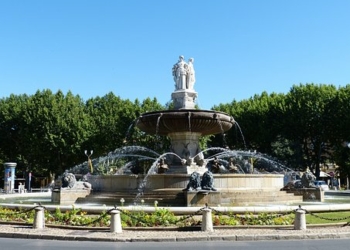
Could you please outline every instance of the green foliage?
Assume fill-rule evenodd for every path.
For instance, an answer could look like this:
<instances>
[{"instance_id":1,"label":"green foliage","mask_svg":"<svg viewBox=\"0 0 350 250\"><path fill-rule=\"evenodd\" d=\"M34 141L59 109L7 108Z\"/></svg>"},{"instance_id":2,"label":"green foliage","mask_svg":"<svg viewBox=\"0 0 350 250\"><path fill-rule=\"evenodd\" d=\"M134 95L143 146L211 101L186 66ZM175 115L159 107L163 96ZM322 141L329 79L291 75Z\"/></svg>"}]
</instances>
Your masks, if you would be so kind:
<instances>
[{"instance_id":1,"label":"green foliage","mask_svg":"<svg viewBox=\"0 0 350 250\"><path fill-rule=\"evenodd\" d=\"M78 225L93 224L93 219L95 218L91 216L87 216L87 213L82 211L81 209L77 209L73 207L72 209L65 212L61 212L60 209L57 208L53 214L51 214L46 211L45 212L45 218L47 222L47 223L65 225L69 225L76 226Z\"/></svg>"},{"instance_id":2,"label":"green foliage","mask_svg":"<svg viewBox=\"0 0 350 250\"><path fill-rule=\"evenodd\" d=\"M228 215L224 215L218 214L220 215L213 215L212 222L213 220L213 225L217 226L222 225L227 225L231 226L240 225L240 221L239 217L231 214L227 216Z\"/></svg>"},{"instance_id":3,"label":"green foliage","mask_svg":"<svg viewBox=\"0 0 350 250\"><path fill-rule=\"evenodd\" d=\"M59 91L55 94L47 89L32 96L12 96L1 100L0 107L0 120L2 121L0 127L0 149L6 149L4 153L19 164L18 170L24 170L28 168L37 175L43 174L48 176L51 173L60 173L66 168L80 161L81 146L85 140L90 136L89 121L89 117L85 114L83 103L79 96L74 96L69 92L65 95Z\"/></svg>"},{"instance_id":4,"label":"green foliage","mask_svg":"<svg viewBox=\"0 0 350 250\"><path fill-rule=\"evenodd\" d=\"M0 165L7 161L17 162L17 173L31 169L35 176L53 176L87 160L83 150L94 150L93 158L106 155L107 153L123 146L140 145L156 151L161 154L169 150L170 143L168 137L148 135L136 128L135 121L142 113L171 108L171 102L163 106L155 99L147 98L141 102L137 99L133 102L129 100L124 100L110 92L102 97L91 98L85 102L79 97L69 92L65 95L60 91L53 93L49 90L43 90L31 95L13 95L0 99ZM350 150L343 147L344 141L350 141L350 101L350 85L337 88L333 85L317 84L294 85L287 94L263 93L238 102L234 100L230 103L214 106L214 110L225 112L234 117L237 122L236 126L224 135L207 136L200 139L200 148L205 149L209 146L220 146L239 149L250 149L273 156L291 168L298 169L308 166L317 174L322 163L334 162L340 165L340 171L345 175L350 175ZM99 169L105 174L109 174L109 170ZM117 162L114 168L120 166L123 162Z\"/></svg>"},{"instance_id":5,"label":"green foliage","mask_svg":"<svg viewBox=\"0 0 350 250\"><path fill-rule=\"evenodd\" d=\"M137 227L143 227L164 226L169 226L174 225L177 223L178 219L173 213L166 209L156 209L153 213L149 214L142 211L140 212L133 212L125 211L121 214L122 222L126 225L124 226Z\"/></svg>"},{"instance_id":6,"label":"green foliage","mask_svg":"<svg viewBox=\"0 0 350 250\"><path fill-rule=\"evenodd\" d=\"M195 226L200 224L200 220L196 219L196 216L184 217L180 217L175 215L167 209L157 209L151 213L147 213L144 211L121 211L121 215L122 227L158 227L177 226L181 227L190 226ZM267 213L263 213L255 214L251 213L239 214L230 213L226 214L212 214L213 226L266 225L293 225L295 216L293 212L287 214ZM77 226L106 227L110 226L110 216L109 211L104 211L100 214L88 214L84 211L73 206L70 210L63 212L58 208L53 212L45 211L45 220L47 224ZM306 220L307 224L319 224L340 222L349 223L350 211L343 211L341 212L326 212L306 214ZM0 207L0 222L20 222L32 224L34 219L35 214L34 209L22 209L16 210Z\"/></svg>"},{"instance_id":7,"label":"green foliage","mask_svg":"<svg viewBox=\"0 0 350 250\"><path fill-rule=\"evenodd\" d=\"M293 223L294 219L294 214L288 214L284 215L267 213L261 213L257 215L256 214L248 213L244 214L246 215L237 215L231 213L227 215L214 215L213 218L213 224L216 225L228 225L232 226L237 225L290 225Z\"/></svg>"},{"instance_id":8,"label":"green foliage","mask_svg":"<svg viewBox=\"0 0 350 250\"><path fill-rule=\"evenodd\" d=\"M330 144L330 139L332 138L334 122L332 118L331 114L328 110L332 107L333 101L337 95L337 89L332 85L323 85L308 84L304 85L294 86L286 97L286 106L285 125L296 129L300 132L295 133L295 130L285 128L283 132L284 136L288 139L293 140L298 142L303 155L304 156L302 164L304 167L308 166L314 170L316 177L319 177L320 171L320 164L331 154L332 148Z\"/></svg>"},{"instance_id":9,"label":"green foliage","mask_svg":"<svg viewBox=\"0 0 350 250\"><path fill-rule=\"evenodd\" d=\"M238 123L235 129L228 131L225 137L229 148L244 148L257 151L261 153L265 153L278 159L290 168L301 170L309 166L318 177L321 163L338 162L344 173L350 173L350 166L346 163L350 158L350 151L342 146L344 141L350 141L349 125L350 121L349 105L350 91L350 85L337 89L334 85L316 84L294 85L287 94L268 94L264 92L260 95L255 95L249 99L238 102L234 100L233 103L216 105L214 109L231 114ZM215 145L221 135L217 135L210 143Z\"/></svg>"},{"instance_id":10,"label":"green foliage","mask_svg":"<svg viewBox=\"0 0 350 250\"><path fill-rule=\"evenodd\" d=\"M130 126L142 112L164 109L156 100L147 99L141 103L136 99L134 103L128 100L123 100L112 93L107 94L106 96L93 98L84 103L79 96L74 96L69 92L65 95L60 91L53 93L49 90L42 90L31 96L23 95L12 95L8 98L0 99L0 162L11 161L17 162L17 172L29 170L33 172L35 176L53 176L61 173L77 164L87 160L83 150L94 150L93 158L105 155L116 148L123 146L127 143L148 146L153 149L155 144L160 147L169 148L168 138L156 138L147 135ZM128 133L131 134L128 139Z\"/></svg>"},{"instance_id":11,"label":"green foliage","mask_svg":"<svg viewBox=\"0 0 350 250\"><path fill-rule=\"evenodd\" d=\"M32 223L34 219L34 211L33 209L25 210L22 209L16 210L5 208L0 207L0 221L22 222L31 223Z\"/></svg>"}]
</instances>

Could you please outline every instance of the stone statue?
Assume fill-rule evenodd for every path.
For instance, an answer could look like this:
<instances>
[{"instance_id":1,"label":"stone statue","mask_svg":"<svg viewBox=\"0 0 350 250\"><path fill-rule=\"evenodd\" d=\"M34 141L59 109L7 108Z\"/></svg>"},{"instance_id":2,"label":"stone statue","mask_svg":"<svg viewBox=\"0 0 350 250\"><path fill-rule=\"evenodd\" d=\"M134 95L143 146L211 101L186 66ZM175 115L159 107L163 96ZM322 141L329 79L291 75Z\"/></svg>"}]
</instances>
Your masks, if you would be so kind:
<instances>
[{"instance_id":1,"label":"stone statue","mask_svg":"<svg viewBox=\"0 0 350 250\"><path fill-rule=\"evenodd\" d=\"M199 166L203 166L207 163L206 162L203 152L200 149L200 147L198 143L197 143L196 147L197 147L195 159L194 159L197 165Z\"/></svg>"},{"instance_id":2,"label":"stone statue","mask_svg":"<svg viewBox=\"0 0 350 250\"><path fill-rule=\"evenodd\" d=\"M188 64L188 70L186 82L186 88L192 90L193 90L194 85L195 81L195 73L193 64L194 60L193 58L190 58Z\"/></svg>"},{"instance_id":3,"label":"stone statue","mask_svg":"<svg viewBox=\"0 0 350 250\"><path fill-rule=\"evenodd\" d=\"M184 144L186 143L182 143L184 147L182 153L182 157L187 160L190 158L190 150L188 149L188 145L191 143Z\"/></svg>"},{"instance_id":4,"label":"stone statue","mask_svg":"<svg viewBox=\"0 0 350 250\"><path fill-rule=\"evenodd\" d=\"M317 179L316 178L309 169L308 167L302 176L301 179L301 185L302 183L303 187L308 188L312 188L316 187L314 183L312 182Z\"/></svg>"},{"instance_id":5,"label":"stone statue","mask_svg":"<svg viewBox=\"0 0 350 250\"><path fill-rule=\"evenodd\" d=\"M142 173L142 168L139 163L138 159L136 159L136 161L135 159L129 167L130 170L132 174L137 174L135 175Z\"/></svg>"},{"instance_id":6,"label":"stone statue","mask_svg":"<svg viewBox=\"0 0 350 250\"><path fill-rule=\"evenodd\" d=\"M70 173L66 170L63 175L62 178L62 188L73 188L76 183L76 179L74 174Z\"/></svg>"},{"instance_id":7,"label":"stone statue","mask_svg":"<svg viewBox=\"0 0 350 250\"><path fill-rule=\"evenodd\" d=\"M232 157L229 159L228 168L229 172L232 173L237 173L239 172L238 167L236 164L236 160Z\"/></svg>"},{"instance_id":8,"label":"stone statue","mask_svg":"<svg viewBox=\"0 0 350 250\"><path fill-rule=\"evenodd\" d=\"M166 163L164 158L162 158L157 165L158 174L162 174L169 170L169 168L167 164Z\"/></svg>"},{"instance_id":9,"label":"stone statue","mask_svg":"<svg viewBox=\"0 0 350 250\"><path fill-rule=\"evenodd\" d=\"M245 160L244 163L245 172L248 173L252 174L254 172L253 165L247 160Z\"/></svg>"},{"instance_id":10,"label":"stone statue","mask_svg":"<svg viewBox=\"0 0 350 250\"><path fill-rule=\"evenodd\" d=\"M215 156L213 161L212 162L210 167L210 171L213 173L219 173L220 171L220 163L217 157Z\"/></svg>"},{"instance_id":11,"label":"stone statue","mask_svg":"<svg viewBox=\"0 0 350 250\"><path fill-rule=\"evenodd\" d=\"M214 187L214 178L212 172L208 171L206 171L203 175L201 183L201 186L202 190L206 190L217 191Z\"/></svg>"},{"instance_id":12,"label":"stone statue","mask_svg":"<svg viewBox=\"0 0 350 250\"><path fill-rule=\"evenodd\" d=\"M172 74L174 78L175 84L175 89L177 90L188 89L193 90L193 88L195 80L195 73L193 65L194 59L190 58L188 63L187 64L184 60L184 56L179 56L179 59L177 63L173 66L172 70Z\"/></svg>"},{"instance_id":13,"label":"stone statue","mask_svg":"<svg viewBox=\"0 0 350 250\"><path fill-rule=\"evenodd\" d=\"M190 176L190 178L189 183L188 183L186 188L182 190L185 191L189 191L196 190L200 189L201 185L201 183L200 174L197 172L193 172Z\"/></svg>"}]
</instances>

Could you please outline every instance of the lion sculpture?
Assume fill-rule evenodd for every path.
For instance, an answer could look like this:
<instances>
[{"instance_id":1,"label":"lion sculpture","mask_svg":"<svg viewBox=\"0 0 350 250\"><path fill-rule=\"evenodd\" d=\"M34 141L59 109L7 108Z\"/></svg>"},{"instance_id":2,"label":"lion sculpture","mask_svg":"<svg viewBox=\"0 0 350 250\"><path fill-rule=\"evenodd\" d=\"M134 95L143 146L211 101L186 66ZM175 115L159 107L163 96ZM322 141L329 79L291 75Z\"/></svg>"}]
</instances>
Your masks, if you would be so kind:
<instances>
[{"instance_id":1,"label":"lion sculpture","mask_svg":"<svg viewBox=\"0 0 350 250\"><path fill-rule=\"evenodd\" d=\"M193 172L190 176L190 178L189 183L188 183L186 188L182 191L189 191L196 190L200 189L201 185L201 183L200 174L197 172Z\"/></svg>"}]
</instances>

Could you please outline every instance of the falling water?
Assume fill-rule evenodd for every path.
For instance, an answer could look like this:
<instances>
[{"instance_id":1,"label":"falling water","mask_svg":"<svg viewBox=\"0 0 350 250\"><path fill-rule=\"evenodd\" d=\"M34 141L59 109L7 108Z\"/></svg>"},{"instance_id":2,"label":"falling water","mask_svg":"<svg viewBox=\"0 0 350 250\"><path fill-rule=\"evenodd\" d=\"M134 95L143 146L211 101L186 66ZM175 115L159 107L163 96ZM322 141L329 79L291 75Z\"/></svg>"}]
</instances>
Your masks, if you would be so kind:
<instances>
[{"instance_id":1,"label":"falling water","mask_svg":"<svg viewBox=\"0 0 350 250\"><path fill-rule=\"evenodd\" d=\"M270 156L261 154L254 151L233 150L217 147L213 147L204 150L198 153L195 157L201 154L205 154L206 153L210 155L210 156L206 158L206 161L209 162L213 161L215 157L220 161L225 163L225 165L228 165L229 159L234 158L240 162L244 162L244 159L256 159L262 162L266 162L269 167L270 171L267 172L283 173L287 171L290 172L294 172L294 171L271 157ZM244 171L242 165L245 163L242 163L237 165L243 173ZM256 173L260 173L256 168L255 170Z\"/></svg>"},{"instance_id":2,"label":"falling water","mask_svg":"<svg viewBox=\"0 0 350 250\"><path fill-rule=\"evenodd\" d=\"M244 136L240 126L237 121L236 123L235 121L235 125L238 129L240 133L241 137L243 141L244 146L245 150L247 148Z\"/></svg>"},{"instance_id":3,"label":"falling water","mask_svg":"<svg viewBox=\"0 0 350 250\"><path fill-rule=\"evenodd\" d=\"M115 150L110 152L105 156L92 159L92 165L95 170L99 168L104 169L104 173L109 173L112 166L117 164L119 160L124 159L133 159L125 163L122 167L117 170L117 173L120 173L132 165L132 163L136 158L139 162L148 160L154 162L160 155L160 154L152 150L145 147L139 146L125 146L127 147L118 148ZM68 171L76 174L87 174L89 171L88 164L89 163L85 162L73 167Z\"/></svg>"},{"instance_id":4,"label":"falling water","mask_svg":"<svg viewBox=\"0 0 350 250\"><path fill-rule=\"evenodd\" d=\"M130 136L132 128L136 125L134 124L138 124L137 123L139 119L140 118L138 118L134 120L129 126L126 133L126 134L125 138L127 141Z\"/></svg>"},{"instance_id":5,"label":"falling water","mask_svg":"<svg viewBox=\"0 0 350 250\"><path fill-rule=\"evenodd\" d=\"M215 114L214 117L216 119L218 124L219 124L222 136L223 136L223 145L227 145L225 134L224 134L225 132L222 125L222 122L219 118L218 120L219 116L218 114Z\"/></svg>"},{"instance_id":6,"label":"falling water","mask_svg":"<svg viewBox=\"0 0 350 250\"><path fill-rule=\"evenodd\" d=\"M148 180L150 175L155 174L157 174L157 170L158 164L160 160L168 155L172 155L175 156L181 160L181 159L177 154L169 152L170 153L165 153L161 155L155 160L145 176L141 182L138 187L138 192L134 200L134 204L139 204L139 202L144 193L144 191L147 185Z\"/></svg>"},{"instance_id":7,"label":"falling water","mask_svg":"<svg viewBox=\"0 0 350 250\"><path fill-rule=\"evenodd\" d=\"M177 154L170 152L161 155L154 151L144 147L138 146L129 146L114 150L104 157L99 157L92 160L92 164L95 170L100 169L104 170L101 174L122 174L131 167L135 165L136 162L141 163L139 162L147 161L151 166L148 171L144 181L146 184L148 175L157 173L156 166L160 159L168 155L173 155L180 160L182 160ZM273 157L252 151L234 150L218 147L214 147L203 150L197 153L193 158L202 157L207 164L213 161L214 157L218 159L228 169L230 158L235 159L236 165L243 174L248 172L244 171L245 163L249 160L255 159L254 167L255 173L260 173L260 171L272 173L276 173L295 172L273 158ZM77 174L87 174L89 170L87 162L75 166L68 171ZM123 163L123 166L118 166L118 163ZM121 159L127 160L124 162L120 162ZM117 171L112 173L112 169ZM94 173L98 173L98 171L94 171Z\"/></svg>"},{"instance_id":8,"label":"falling water","mask_svg":"<svg viewBox=\"0 0 350 250\"><path fill-rule=\"evenodd\" d=\"M159 129L160 118L161 118L163 114L161 112L158 118L157 117L156 131L156 135L158 135Z\"/></svg>"}]
</instances>

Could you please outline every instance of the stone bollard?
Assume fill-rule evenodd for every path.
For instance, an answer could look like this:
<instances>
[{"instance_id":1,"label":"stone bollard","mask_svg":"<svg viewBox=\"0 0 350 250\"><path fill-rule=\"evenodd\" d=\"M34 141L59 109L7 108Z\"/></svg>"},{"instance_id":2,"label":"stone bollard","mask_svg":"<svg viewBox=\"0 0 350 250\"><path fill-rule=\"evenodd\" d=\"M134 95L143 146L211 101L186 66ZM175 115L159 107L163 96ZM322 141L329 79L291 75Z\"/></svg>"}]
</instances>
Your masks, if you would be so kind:
<instances>
[{"instance_id":1,"label":"stone bollard","mask_svg":"<svg viewBox=\"0 0 350 250\"><path fill-rule=\"evenodd\" d=\"M122 233L121 219L120 215L120 211L119 211L115 209L110 212L111 213L111 217L110 232L115 233Z\"/></svg>"},{"instance_id":2,"label":"stone bollard","mask_svg":"<svg viewBox=\"0 0 350 250\"><path fill-rule=\"evenodd\" d=\"M212 214L212 210L208 208L206 208L202 210L203 212L202 216L202 220L201 231L209 232L213 232Z\"/></svg>"},{"instance_id":3,"label":"stone bollard","mask_svg":"<svg viewBox=\"0 0 350 250\"><path fill-rule=\"evenodd\" d=\"M35 208L35 212L33 224L33 228L36 229L44 229L45 227L45 220L44 211L44 207L40 206L36 207Z\"/></svg>"},{"instance_id":4,"label":"stone bollard","mask_svg":"<svg viewBox=\"0 0 350 250\"><path fill-rule=\"evenodd\" d=\"M306 222L305 211L299 208L300 209L297 209L295 213L294 230L306 230Z\"/></svg>"}]
</instances>

